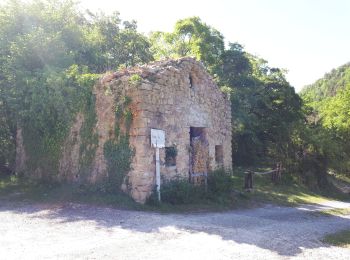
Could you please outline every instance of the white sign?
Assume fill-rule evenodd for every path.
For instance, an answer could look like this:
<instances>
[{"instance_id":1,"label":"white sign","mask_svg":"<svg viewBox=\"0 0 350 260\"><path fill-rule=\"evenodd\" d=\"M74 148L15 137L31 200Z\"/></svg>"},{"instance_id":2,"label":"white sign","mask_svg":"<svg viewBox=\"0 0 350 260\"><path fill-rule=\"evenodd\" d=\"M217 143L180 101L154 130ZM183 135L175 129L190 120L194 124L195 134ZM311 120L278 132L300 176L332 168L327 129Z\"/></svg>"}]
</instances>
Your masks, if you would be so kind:
<instances>
[{"instance_id":1,"label":"white sign","mask_svg":"<svg viewBox=\"0 0 350 260\"><path fill-rule=\"evenodd\" d=\"M163 130L155 129L151 129L151 144L153 147L160 148L164 148L165 146L165 132Z\"/></svg>"}]
</instances>

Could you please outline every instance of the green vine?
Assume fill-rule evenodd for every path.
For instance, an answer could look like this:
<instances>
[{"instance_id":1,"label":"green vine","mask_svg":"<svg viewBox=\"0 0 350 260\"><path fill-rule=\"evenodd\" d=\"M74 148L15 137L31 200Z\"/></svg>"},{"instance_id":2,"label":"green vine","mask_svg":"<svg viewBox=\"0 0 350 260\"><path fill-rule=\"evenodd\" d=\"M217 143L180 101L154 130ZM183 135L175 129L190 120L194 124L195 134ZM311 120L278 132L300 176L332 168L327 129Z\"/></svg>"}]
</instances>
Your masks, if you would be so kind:
<instances>
[{"instance_id":1,"label":"green vine","mask_svg":"<svg viewBox=\"0 0 350 260\"><path fill-rule=\"evenodd\" d=\"M107 162L108 179L108 183L112 191L116 191L118 192L126 177L131 168L131 164L134 152L129 143L129 132L132 121L132 112L128 106L131 102L131 97L125 96L116 100L115 119L114 133L114 137L106 142L104 146L104 155ZM125 132L121 131L121 127L123 124L125 128Z\"/></svg>"},{"instance_id":2,"label":"green vine","mask_svg":"<svg viewBox=\"0 0 350 260\"><path fill-rule=\"evenodd\" d=\"M91 172L92 163L95 155L98 143L98 136L94 129L97 121L95 109L95 97L92 93L90 99L87 100L86 105L84 111L84 121L80 131L81 139L80 151L79 164L80 168L79 169L79 175L81 179Z\"/></svg>"},{"instance_id":3,"label":"green vine","mask_svg":"<svg viewBox=\"0 0 350 260\"><path fill-rule=\"evenodd\" d=\"M131 168L131 163L134 152L130 147L129 142L129 136L126 134L120 136L117 138L107 141L104 146L104 155L107 162L108 176L108 182L111 186L114 191L119 191L119 189L123 183L125 178L127 174Z\"/></svg>"},{"instance_id":4,"label":"green vine","mask_svg":"<svg viewBox=\"0 0 350 260\"><path fill-rule=\"evenodd\" d=\"M40 173L40 178L44 180L53 181L57 180L59 169L59 161L62 155L63 144L67 137L70 129L78 112L80 112L82 107L87 107L92 94L92 88L98 76L99 75L86 73L87 68L74 65L67 70L60 72L49 72L40 79L40 82L36 82L39 87L33 92L31 97L32 101L27 113L23 115L20 125L23 129L23 138L25 150L27 157L27 171L30 176L37 172Z\"/></svg>"},{"instance_id":5,"label":"green vine","mask_svg":"<svg viewBox=\"0 0 350 260\"><path fill-rule=\"evenodd\" d=\"M27 167L26 171L32 175L36 173L40 173L39 177L44 181L55 181L58 173L59 163L62 147L67 131L64 127L57 127L52 133L48 133L43 131L39 131L28 126L29 125L24 125L23 137L25 150L29 160L27 160ZM40 172L37 171L40 169Z\"/></svg>"}]
</instances>

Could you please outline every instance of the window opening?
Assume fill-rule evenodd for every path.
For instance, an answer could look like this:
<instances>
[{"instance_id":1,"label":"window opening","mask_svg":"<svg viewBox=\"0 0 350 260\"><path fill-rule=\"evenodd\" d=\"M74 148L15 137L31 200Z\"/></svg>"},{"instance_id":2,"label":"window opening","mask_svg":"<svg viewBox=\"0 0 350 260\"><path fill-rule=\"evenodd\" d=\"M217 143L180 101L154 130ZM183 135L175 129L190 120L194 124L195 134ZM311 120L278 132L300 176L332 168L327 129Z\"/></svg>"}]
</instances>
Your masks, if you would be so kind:
<instances>
[{"instance_id":1,"label":"window opening","mask_svg":"<svg viewBox=\"0 0 350 260\"><path fill-rule=\"evenodd\" d=\"M223 165L223 146L221 145L215 145L215 160L218 165Z\"/></svg>"},{"instance_id":2,"label":"window opening","mask_svg":"<svg viewBox=\"0 0 350 260\"><path fill-rule=\"evenodd\" d=\"M191 75L191 73L189 76L190 88L194 87L193 86L193 79Z\"/></svg>"},{"instance_id":3,"label":"window opening","mask_svg":"<svg viewBox=\"0 0 350 260\"><path fill-rule=\"evenodd\" d=\"M176 163L177 151L176 147L165 147L165 165L169 167L170 166L176 166Z\"/></svg>"}]
</instances>

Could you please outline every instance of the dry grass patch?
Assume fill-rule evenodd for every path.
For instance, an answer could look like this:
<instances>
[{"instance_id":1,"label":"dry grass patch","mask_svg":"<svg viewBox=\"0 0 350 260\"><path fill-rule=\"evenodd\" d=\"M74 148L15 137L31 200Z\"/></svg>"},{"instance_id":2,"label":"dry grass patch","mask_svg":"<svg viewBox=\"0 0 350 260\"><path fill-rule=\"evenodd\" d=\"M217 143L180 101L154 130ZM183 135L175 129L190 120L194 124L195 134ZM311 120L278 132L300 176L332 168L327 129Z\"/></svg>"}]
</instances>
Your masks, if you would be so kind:
<instances>
[{"instance_id":1,"label":"dry grass patch","mask_svg":"<svg viewBox=\"0 0 350 260\"><path fill-rule=\"evenodd\" d=\"M341 216L350 215L350 208L336 208L334 209L329 209L315 212L315 214L321 215L332 216Z\"/></svg>"},{"instance_id":2,"label":"dry grass patch","mask_svg":"<svg viewBox=\"0 0 350 260\"><path fill-rule=\"evenodd\" d=\"M332 234L330 234L324 237L323 242L336 246L344 247L346 248L350 248L350 230L345 230Z\"/></svg>"}]
</instances>

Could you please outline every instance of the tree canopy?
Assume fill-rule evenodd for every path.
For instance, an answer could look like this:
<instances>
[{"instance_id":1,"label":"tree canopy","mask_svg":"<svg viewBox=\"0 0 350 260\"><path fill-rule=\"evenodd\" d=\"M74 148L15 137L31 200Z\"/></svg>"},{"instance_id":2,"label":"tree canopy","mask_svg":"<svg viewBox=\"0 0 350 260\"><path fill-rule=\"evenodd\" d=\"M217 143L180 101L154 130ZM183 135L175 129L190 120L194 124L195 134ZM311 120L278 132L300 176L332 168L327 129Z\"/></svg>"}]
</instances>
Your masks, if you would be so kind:
<instances>
[{"instance_id":1,"label":"tree canopy","mask_svg":"<svg viewBox=\"0 0 350 260\"><path fill-rule=\"evenodd\" d=\"M25 129L25 140L38 157L51 163L58 163L49 159L58 157L62 141L74 116L84 105L91 95L91 88L96 78L95 74L104 72L108 70L115 70L120 66L130 66L151 61L153 57L149 49L150 45L148 38L137 32L137 24L133 21L121 21L117 12L107 17L104 13L94 14L90 12L84 13L79 12L73 1L53 1L37 0L30 2L11 0L0 7L0 91L1 95L0 101L1 131L1 156L2 164L13 164L13 152L7 152L14 148L15 130L18 125Z\"/></svg>"},{"instance_id":2,"label":"tree canopy","mask_svg":"<svg viewBox=\"0 0 350 260\"><path fill-rule=\"evenodd\" d=\"M328 73L321 79L317 80L314 84L307 86L302 90L301 95L308 110L308 116L309 124L313 125L318 132L322 134L317 142L320 148L327 158L331 168L340 172L349 174L350 170L350 151L349 147L350 143L349 137L350 129L350 64L348 63Z\"/></svg>"}]
</instances>

